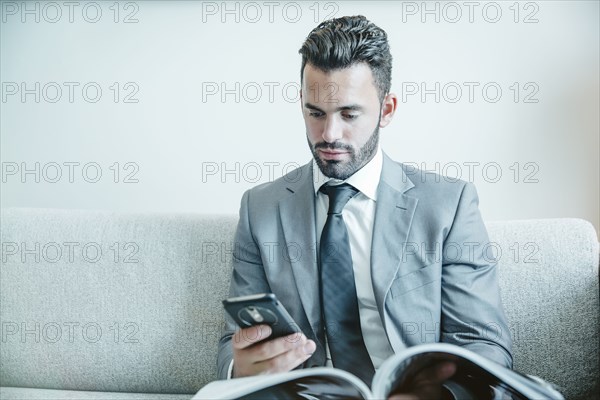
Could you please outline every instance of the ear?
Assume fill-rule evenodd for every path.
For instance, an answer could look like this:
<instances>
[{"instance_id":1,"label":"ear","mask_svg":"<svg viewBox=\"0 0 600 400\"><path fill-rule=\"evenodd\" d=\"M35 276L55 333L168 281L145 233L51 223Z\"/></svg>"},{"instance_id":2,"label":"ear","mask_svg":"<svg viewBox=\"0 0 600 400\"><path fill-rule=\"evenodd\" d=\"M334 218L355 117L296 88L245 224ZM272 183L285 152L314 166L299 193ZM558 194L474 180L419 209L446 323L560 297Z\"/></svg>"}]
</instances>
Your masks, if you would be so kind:
<instances>
[{"instance_id":1,"label":"ear","mask_svg":"<svg viewBox=\"0 0 600 400\"><path fill-rule=\"evenodd\" d=\"M299 89L300 101L300 103L301 113L303 109L303 97L302 88Z\"/></svg>"},{"instance_id":2,"label":"ear","mask_svg":"<svg viewBox=\"0 0 600 400\"><path fill-rule=\"evenodd\" d=\"M382 105L381 116L379 126L381 128L386 127L392 120L398 105L398 99L395 93L388 93L384 99Z\"/></svg>"}]
</instances>

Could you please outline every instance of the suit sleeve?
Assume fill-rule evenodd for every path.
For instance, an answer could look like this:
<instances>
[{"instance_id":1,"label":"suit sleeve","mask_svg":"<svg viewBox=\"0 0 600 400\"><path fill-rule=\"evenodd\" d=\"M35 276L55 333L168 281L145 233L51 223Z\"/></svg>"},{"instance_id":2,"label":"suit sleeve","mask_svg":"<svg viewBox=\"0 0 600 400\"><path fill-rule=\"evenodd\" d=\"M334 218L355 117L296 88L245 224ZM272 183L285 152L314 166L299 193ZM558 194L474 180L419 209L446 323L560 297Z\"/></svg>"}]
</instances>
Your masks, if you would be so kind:
<instances>
[{"instance_id":1,"label":"suit sleeve","mask_svg":"<svg viewBox=\"0 0 600 400\"><path fill-rule=\"evenodd\" d=\"M240 216L234 238L232 262L233 266L232 276L230 284L229 297L234 297L260 293L271 292L264 271L259 247L252 234L248 210L250 206L250 191L246 191L242 197L240 211ZM231 343L231 337L239 327L225 312L225 326L219 342L217 360L217 373L218 379L227 379L229 369L233 355Z\"/></svg>"},{"instance_id":2,"label":"suit sleeve","mask_svg":"<svg viewBox=\"0 0 600 400\"><path fill-rule=\"evenodd\" d=\"M497 264L496 260L497 246L490 241L478 207L478 197L474 184L466 183L459 200L453 223L444 241L442 273L442 341L462 346L507 367L512 367L512 341L501 301L497 273Z\"/></svg>"}]
</instances>

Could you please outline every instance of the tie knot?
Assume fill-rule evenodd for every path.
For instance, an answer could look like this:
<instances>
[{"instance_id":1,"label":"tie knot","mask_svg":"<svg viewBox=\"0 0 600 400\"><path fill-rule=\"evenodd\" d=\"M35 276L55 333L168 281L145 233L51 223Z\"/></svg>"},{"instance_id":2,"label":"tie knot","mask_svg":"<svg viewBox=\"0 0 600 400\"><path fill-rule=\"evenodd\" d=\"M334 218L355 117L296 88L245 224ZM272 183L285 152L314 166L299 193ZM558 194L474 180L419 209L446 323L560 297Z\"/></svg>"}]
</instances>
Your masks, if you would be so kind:
<instances>
[{"instance_id":1,"label":"tie knot","mask_svg":"<svg viewBox=\"0 0 600 400\"><path fill-rule=\"evenodd\" d=\"M340 214L347 203L347 202L360 191L349 184L345 183L340 185L330 185L324 184L320 189L320 191L328 195L329 199L329 204L328 215L335 214Z\"/></svg>"}]
</instances>

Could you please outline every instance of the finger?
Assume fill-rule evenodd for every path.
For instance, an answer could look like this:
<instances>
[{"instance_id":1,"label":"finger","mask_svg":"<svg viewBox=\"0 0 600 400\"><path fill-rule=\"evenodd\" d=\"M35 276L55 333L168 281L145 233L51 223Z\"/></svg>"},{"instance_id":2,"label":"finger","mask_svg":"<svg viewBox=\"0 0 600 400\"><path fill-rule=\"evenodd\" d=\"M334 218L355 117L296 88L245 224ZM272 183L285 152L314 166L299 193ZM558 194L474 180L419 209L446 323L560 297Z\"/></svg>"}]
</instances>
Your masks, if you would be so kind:
<instances>
[{"instance_id":1,"label":"finger","mask_svg":"<svg viewBox=\"0 0 600 400\"><path fill-rule=\"evenodd\" d=\"M452 362L443 362L434 365L425 369L416 376L414 382L419 385L428 384L440 384L444 381L452 376L456 371L456 364Z\"/></svg>"},{"instance_id":2,"label":"finger","mask_svg":"<svg viewBox=\"0 0 600 400\"><path fill-rule=\"evenodd\" d=\"M296 348L280 354L277 356L254 364L254 368L261 371L260 373L272 373L289 371L301 364L309 358L311 357L316 347L315 343L310 339L304 346L300 346Z\"/></svg>"},{"instance_id":3,"label":"finger","mask_svg":"<svg viewBox=\"0 0 600 400\"><path fill-rule=\"evenodd\" d=\"M286 367L288 371L294 368L305 361L310 358L316 349L316 345L314 341L307 339L306 340L303 346L298 346L293 350L288 353L295 353L295 357L291 354L289 355L290 361Z\"/></svg>"},{"instance_id":4,"label":"finger","mask_svg":"<svg viewBox=\"0 0 600 400\"><path fill-rule=\"evenodd\" d=\"M442 382L446 380L455 374L457 367L455 363L451 362L445 362L438 366L436 373L436 379L438 382Z\"/></svg>"},{"instance_id":5,"label":"finger","mask_svg":"<svg viewBox=\"0 0 600 400\"><path fill-rule=\"evenodd\" d=\"M244 349L248 347L269 337L272 332L271 328L267 325L258 325L238 330L232 337L232 345L234 349Z\"/></svg>"},{"instance_id":6,"label":"finger","mask_svg":"<svg viewBox=\"0 0 600 400\"><path fill-rule=\"evenodd\" d=\"M305 355L312 355L316 350L316 343L312 340L307 340L307 341L303 347L302 350L303 351Z\"/></svg>"},{"instance_id":7,"label":"finger","mask_svg":"<svg viewBox=\"0 0 600 400\"><path fill-rule=\"evenodd\" d=\"M302 333L301 336L293 334L264 342L248 348L244 350L248 356L256 362L267 360L292 350L301 349L305 346L307 339Z\"/></svg>"},{"instance_id":8,"label":"finger","mask_svg":"<svg viewBox=\"0 0 600 400\"><path fill-rule=\"evenodd\" d=\"M442 386L443 382L452 376L456 371L456 364L452 362L442 362L425 369L416 376L412 386L413 388L412 394L416 394L419 399L427 399L440 398L442 391Z\"/></svg>"}]
</instances>

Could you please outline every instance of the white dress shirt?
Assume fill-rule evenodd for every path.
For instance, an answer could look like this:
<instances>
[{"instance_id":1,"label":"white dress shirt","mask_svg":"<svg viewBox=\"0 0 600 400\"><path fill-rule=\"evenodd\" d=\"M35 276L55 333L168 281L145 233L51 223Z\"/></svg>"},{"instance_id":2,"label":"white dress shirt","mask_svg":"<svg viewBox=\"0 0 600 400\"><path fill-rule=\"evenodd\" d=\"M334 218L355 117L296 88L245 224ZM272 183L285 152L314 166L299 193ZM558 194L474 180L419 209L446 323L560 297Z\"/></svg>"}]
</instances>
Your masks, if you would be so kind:
<instances>
[{"instance_id":1,"label":"white dress shirt","mask_svg":"<svg viewBox=\"0 0 600 400\"><path fill-rule=\"evenodd\" d=\"M360 321L363 338L368 352L375 368L379 368L382 362L394 354L386 335L376 303L371 278L371 250L377 195L377 189L380 179L383 163L382 150L378 147L376 154L368 163L346 180L342 181L324 176L313 159L313 179L315 195L316 236L320 244L320 236L326 221L329 199L327 195L319 191L320 187L325 183L332 180L332 184L347 183L361 191L350 200L341 212L348 231L359 310ZM332 366L329 348L327 345L327 366Z\"/></svg>"}]
</instances>

